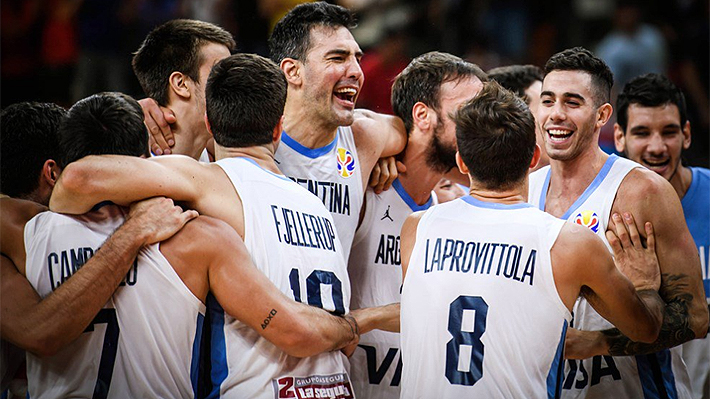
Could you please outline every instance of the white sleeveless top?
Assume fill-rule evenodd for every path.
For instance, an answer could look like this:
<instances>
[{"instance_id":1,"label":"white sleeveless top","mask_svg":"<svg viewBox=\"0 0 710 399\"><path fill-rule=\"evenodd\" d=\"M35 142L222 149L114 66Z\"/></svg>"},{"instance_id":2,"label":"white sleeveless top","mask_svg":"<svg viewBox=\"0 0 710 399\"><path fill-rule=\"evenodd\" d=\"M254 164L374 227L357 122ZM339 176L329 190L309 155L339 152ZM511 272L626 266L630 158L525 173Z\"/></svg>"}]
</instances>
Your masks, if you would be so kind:
<instances>
[{"instance_id":1,"label":"white sleeveless top","mask_svg":"<svg viewBox=\"0 0 710 399\"><path fill-rule=\"evenodd\" d=\"M340 243L330 214L316 197L286 177L266 171L249 158L228 158L216 162L227 174L242 200L245 226L244 241L254 263L284 294L293 299L338 314L349 312L350 285ZM297 358L288 355L259 335L247 325L225 314L217 302L212 297L208 302L212 331L212 362L211 373L214 389L210 397L241 398L286 398L324 392L353 394L347 370L347 359L340 351L328 352L307 358Z\"/></svg>"},{"instance_id":2,"label":"white sleeveless top","mask_svg":"<svg viewBox=\"0 0 710 399\"><path fill-rule=\"evenodd\" d=\"M628 356L598 356L580 361L576 360L566 360L564 378L562 398L597 398L601 399L618 398L690 398L690 384L687 370L680 356L680 346L648 355ZM615 155L610 155L598 174L580 197L561 218L588 227L602 239L612 253L605 235L611 214L611 210L619 187L628 173L641 165ZM601 317L584 298L579 297L573 309L574 318L571 326L581 330L596 331L614 328L612 324ZM528 200L541 210L545 210L545 201L550 179L550 167L547 166L531 174Z\"/></svg>"},{"instance_id":3,"label":"white sleeveless top","mask_svg":"<svg viewBox=\"0 0 710 399\"><path fill-rule=\"evenodd\" d=\"M546 398L559 390L566 328L571 316L558 294L552 273L550 250L557 238L564 222L525 204L508 205L479 201L469 196L432 207L420 220L416 234L416 240L403 286L401 308L401 339L403 363L401 398Z\"/></svg>"},{"instance_id":4,"label":"white sleeveless top","mask_svg":"<svg viewBox=\"0 0 710 399\"><path fill-rule=\"evenodd\" d=\"M48 398L77 397L84 398L193 398L197 383L198 358L205 307L185 285L159 250L157 244L142 249L121 285L81 336L55 355L41 358L27 354L27 369L29 398ZM26 277L43 299L55 290L85 263L94 254L113 231L124 222L124 213L115 205L105 205L100 209L81 216L70 216L46 212L39 214L29 221L25 228L25 243L27 252Z\"/></svg>"},{"instance_id":5,"label":"white sleeveless top","mask_svg":"<svg viewBox=\"0 0 710 399\"><path fill-rule=\"evenodd\" d=\"M332 214L343 248L344 259L347 261L359 219L359 215L363 202L362 171L351 127L339 127L335 139L325 147L311 149L303 146L283 131L281 141L275 154L275 159L279 168L283 173L318 197Z\"/></svg>"},{"instance_id":6,"label":"white sleeveless top","mask_svg":"<svg viewBox=\"0 0 710 399\"><path fill-rule=\"evenodd\" d=\"M348 266L353 290L351 308L356 309L383 305L400 302L400 290L402 279L400 252L400 235L402 224L411 213L425 210L435 204L434 195L423 205L418 205L405 190L399 180L395 179L390 190L377 194L370 188L366 191L365 210L362 222L356 233ZM361 336L358 347L351 357L351 376L355 391L359 396L372 399L399 398L402 367L400 352L400 334L375 330Z\"/></svg>"}]
</instances>

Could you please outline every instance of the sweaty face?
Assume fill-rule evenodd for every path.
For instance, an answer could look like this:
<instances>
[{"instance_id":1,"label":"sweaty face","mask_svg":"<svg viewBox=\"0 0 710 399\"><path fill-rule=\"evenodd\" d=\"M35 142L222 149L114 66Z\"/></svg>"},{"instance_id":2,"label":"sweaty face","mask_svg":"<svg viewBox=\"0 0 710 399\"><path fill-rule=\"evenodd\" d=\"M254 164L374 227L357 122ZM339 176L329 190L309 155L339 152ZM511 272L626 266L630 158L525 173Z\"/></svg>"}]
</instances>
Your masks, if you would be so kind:
<instances>
[{"instance_id":1,"label":"sweaty face","mask_svg":"<svg viewBox=\"0 0 710 399\"><path fill-rule=\"evenodd\" d=\"M626 131L622 133L618 127L615 133L615 142L617 150L625 152L629 158L647 167L670 181L675 174L681 162L681 150L688 148L690 144L690 132L689 127L684 130L680 123L680 114L678 108L675 104L667 104L656 107L647 107L632 103L627 109L628 121Z\"/></svg>"},{"instance_id":2,"label":"sweaty face","mask_svg":"<svg viewBox=\"0 0 710 399\"><path fill-rule=\"evenodd\" d=\"M345 27L333 28L320 26L312 29L310 33L310 48L303 63L302 76L305 106L310 107L324 123L334 126L347 126L353 124L355 103L364 82L364 76L359 64L362 52L349 30Z\"/></svg>"},{"instance_id":3,"label":"sweaty face","mask_svg":"<svg viewBox=\"0 0 710 399\"><path fill-rule=\"evenodd\" d=\"M573 159L597 144L600 127L596 126L598 108L594 103L591 77L588 73L579 71L552 71L546 75L542 85L541 102L536 117L536 121L539 125L547 154L552 159L562 161Z\"/></svg>"},{"instance_id":4,"label":"sweaty face","mask_svg":"<svg viewBox=\"0 0 710 399\"><path fill-rule=\"evenodd\" d=\"M433 169L438 171L445 172L456 167L455 155L457 150L456 137L456 129L455 124L450 116L454 114L464 103L478 94L483 86L482 82L476 77L468 77L464 79L455 81L449 81L442 84L440 90L440 109L436 114L437 118L437 122L431 137L431 150L427 157L427 163Z\"/></svg>"}]
</instances>

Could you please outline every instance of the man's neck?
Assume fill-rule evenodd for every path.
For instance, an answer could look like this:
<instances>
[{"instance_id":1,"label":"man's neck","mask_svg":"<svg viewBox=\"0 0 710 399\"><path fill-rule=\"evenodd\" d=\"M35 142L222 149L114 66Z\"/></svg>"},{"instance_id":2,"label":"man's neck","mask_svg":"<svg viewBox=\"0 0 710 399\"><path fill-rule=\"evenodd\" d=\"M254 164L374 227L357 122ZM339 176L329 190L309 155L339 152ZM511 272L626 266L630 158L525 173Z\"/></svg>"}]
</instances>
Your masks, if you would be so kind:
<instances>
[{"instance_id":1,"label":"man's neck","mask_svg":"<svg viewBox=\"0 0 710 399\"><path fill-rule=\"evenodd\" d=\"M511 205L527 202L528 178L526 177L524 182L505 190L492 190L481 187L477 182L473 181L471 183L469 194L480 201Z\"/></svg>"},{"instance_id":2,"label":"man's neck","mask_svg":"<svg viewBox=\"0 0 710 399\"><path fill-rule=\"evenodd\" d=\"M679 164L675 174L671 177L670 182L673 187L678 195L681 200L686 194L692 182L692 170L689 168Z\"/></svg>"},{"instance_id":3,"label":"man's neck","mask_svg":"<svg viewBox=\"0 0 710 399\"><path fill-rule=\"evenodd\" d=\"M406 172L400 174L398 178L404 189L418 205L424 205L429 199L432 191L439 180L443 177L442 173L433 170L426 161L430 146L425 144L425 140L421 140L413 138L408 143L401 161L406 166Z\"/></svg>"},{"instance_id":4,"label":"man's neck","mask_svg":"<svg viewBox=\"0 0 710 399\"><path fill-rule=\"evenodd\" d=\"M204 121L204 117L193 114L194 110L184 109L190 107L190 103L181 104L168 104L168 108L172 110L176 117L177 121L172 127L175 141L175 145L171 149L172 154L179 154L188 156L198 160L205 148L206 144L210 137Z\"/></svg>"},{"instance_id":5,"label":"man's neck","mask_svg":"<svg viewBox=\"0 0 710 399\"><path fill-rule=\"evenodd\" d=\"M217 161L224 159L241 157L251 159L264 169L279 175L284 175L277 166L274 157L275 147L273 143L261 146L257 146L240 148L223 147L216 143L215 144L215 157Z\"/></svg>"},{"instance_id":6,"label":"man's neck","mask_svg":"<svg viewBox=\"0 0 710 399\"><path fill-rule=\"evenodd\" d=\"M338 127L326 122L312 112L310 108L305 104L296 104L292 101L287 100L284 112L284 131L292 138L300 144L311 149L324 147L330 143L335 139Z\"/></svg>"},{"instance_id":7,"label":"man's neck","mask_svg":"<svg viewBox=\"0 0 710 399\"><path fill-rule=\"evenodd\" d=\"M556 216L561 216L583 193L595 178L605 163L609 156L601 150L598 146L594 147L571 160L561 161L550 159L551 174L549 188L546 197L546 211Z\"/></svg>"}]
</instances>

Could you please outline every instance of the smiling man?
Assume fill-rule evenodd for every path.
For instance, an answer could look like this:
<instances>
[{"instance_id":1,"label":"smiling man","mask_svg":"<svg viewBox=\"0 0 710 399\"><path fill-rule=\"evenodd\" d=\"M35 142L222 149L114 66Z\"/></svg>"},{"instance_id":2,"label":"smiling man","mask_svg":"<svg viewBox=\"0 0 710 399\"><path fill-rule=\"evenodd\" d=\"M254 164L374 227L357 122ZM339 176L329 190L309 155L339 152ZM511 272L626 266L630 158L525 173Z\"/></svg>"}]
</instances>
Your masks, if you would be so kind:
<instances>
[{"instance_id":1,"label":"smiling man","mask_svg":"<svg viewBox=\"0 0 710 399\"><path fill-rule=\"evenodd\" d=\"M269 42L271 57L280 67L288 83L287 99L284 111L284 127L280 145L274 156L280 170L289 177L319 197L332 214L347 260L358 223L366 186L371 172L379 158L394 155L403 150L406 143L406 132L400 119L363 110L355 111L355 103L364 82L364 76L359 63L362 51L349 30L355 26L352 14L345 8L323 2L301 4L294 8L276 24Z\"/></svg>"},{"instance_id":2,"label":"smiling man","mask_svg":"<svg viewBox=\"0 0 710 399\"><path fill-rule=\"evenodd\" d=\"M645 166L662 176L671 183L681 201L685 218L700 255L706 300L710 303L710 280L708 276L708 250L710 246L710 170L704 168L684 166L682 162L682 152L691 145L691 126L687 116L686 103L683 93L665 76L657 74L647 74L631 80L624 88L617 100L617 121L614 134L616 149L631 159ZM710 398L710 339L705 339L689 341L683 345L683 358L688 368L696 398Z\"/></svg>"},{"instance_id":3,"label":"smiling man","mask_svg":"<svg viewBox=\"0 0 710 399\"><path fill-rule=\"evenodd\" d=\"M574 320L566 341L566 356L572 360L567 362L562 397L587 398L639 398L671 392L678 397L690 397L688 375L680 357L679 348L668 349L707 333L708 317L697 250L684 220L680 202L673 188L665 179L634 162L604 153L598 145L600 131L611 115L610 93L613 82L613 75L606 64L587 50L577 47L553 55L546 64L540 106L536 120L540 125L551 165L531 174L528 201L556 217L566 219L589 228L603 239L613 213L631 212L639 224L651 221L656 231L656 247L662 278L660 294L666 303L664 322L658 339L652 345L632 342L590 307L591 298L581 297L574 306Z\"/></svg>"}]
</instances>

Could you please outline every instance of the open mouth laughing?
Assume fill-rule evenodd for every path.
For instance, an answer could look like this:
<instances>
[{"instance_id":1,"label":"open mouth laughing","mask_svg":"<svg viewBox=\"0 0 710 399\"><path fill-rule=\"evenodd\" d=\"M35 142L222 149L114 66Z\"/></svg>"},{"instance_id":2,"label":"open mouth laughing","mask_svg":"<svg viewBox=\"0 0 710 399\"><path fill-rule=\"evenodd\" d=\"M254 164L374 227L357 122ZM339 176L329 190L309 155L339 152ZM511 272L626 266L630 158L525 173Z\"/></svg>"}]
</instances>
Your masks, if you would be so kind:
<instances>
[{"instance_id":1,"label":"open mouth laughing","mask_svg":"<svg viewBox=\"0 0 710 399\"><path fill-rule=\"evenodd\" d=\"M570 130L564 129L548 129L546 130L548 137L549 141L554 144L564 143L569 137L571 137L574 132Z\"/></svg>"},{"instance_id":2,"label":"open mouth laughing","mask_svg":"<svg viewBox=\"0 0 710 399\"><path fill-rule=\"evenodd\" d=\"M354 107L355 101L358 91L355 87L343 87L335 90L333 95L341 101L345 106L350 107Z\"/></svg>"}]
</instances>

